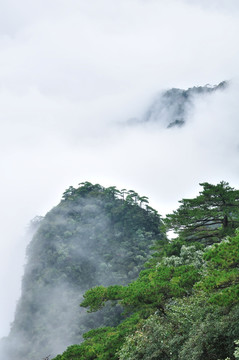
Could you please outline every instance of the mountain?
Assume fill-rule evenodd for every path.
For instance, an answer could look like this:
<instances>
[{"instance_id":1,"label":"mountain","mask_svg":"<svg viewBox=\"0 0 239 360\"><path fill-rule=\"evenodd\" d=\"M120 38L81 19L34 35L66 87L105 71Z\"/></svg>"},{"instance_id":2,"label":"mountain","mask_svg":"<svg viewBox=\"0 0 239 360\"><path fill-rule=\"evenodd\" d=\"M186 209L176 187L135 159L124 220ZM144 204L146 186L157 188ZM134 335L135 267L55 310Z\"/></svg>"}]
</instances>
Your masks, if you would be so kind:
<instances>
[{"instance_id":1,"label":"mountain","mask_svg":"<svg viewBox=\"0 0 239 360\"><path fill-rule=\"evenodd\" d=\"M173 229L179 236L173 240L166 239L155 246L156 251L140 273L137 279L126 285L100 286L89 289L85 294L81 306L92 312L97 312L108 303L121 304L127 317L116 326L109 326L93 329L84 334L84 342L70 346L63 353L58 355L54 360L177 360L239 360L239 230L237 229L239 216L239 190L230 187L227 182L223 181L218 184L200 183L203 189L195 199L181 199L179 209L162 220L166 230ZM211 227L212 222L223 224L215 231ZM204 241L210 237L210 243Z\"/></svg>"},{"instance_id":2,"label":"mountain","mask_svg":"<svg viewBox=\"0 0 239 360\"><path fill-rule=\"evenodd\" d=\"M141 197L134 191L118 190L114 187L105 188L98 184L94 185L88 182L84 182L77 188L71 187L64 192L61 202L55 207L43 218L36 218L33 224L36 231L27 249L27 261L22 282L22 292L16 311L9 336L1 342L2 351L6 360L38 360L45 357L49 354L53 356L62 351L69 345L82 342L82 333L96 327L117 325L124 317L120 306L107 306L98 314L88 314L79 307L83 294L87 289L99 285L108 286L114 284L125 285L137 277L144 264L150 257L152 244L162 241L163 236L160 231L160 218L156 211L149 206L147 197Z\"/></svg>"},{"instance_id":3,"label":"mountain","mask_svg":"<svg viewBox=\"0 0 239 360\"><path fill-rule=\"evenodd\" d=\"M137 120L136 122L143 123L151 122L160 123L166 128L170 128L175 126L180 127L184 125L193 107L195 99L203 96L208 96L218 91L222 91L228 86L228 82L224 81L217 85L211 86L210 85L188 88L187 90L175 88L170 89L159 94L150 106L146 112L141 120Z\"/></svg>"}]
</instances>

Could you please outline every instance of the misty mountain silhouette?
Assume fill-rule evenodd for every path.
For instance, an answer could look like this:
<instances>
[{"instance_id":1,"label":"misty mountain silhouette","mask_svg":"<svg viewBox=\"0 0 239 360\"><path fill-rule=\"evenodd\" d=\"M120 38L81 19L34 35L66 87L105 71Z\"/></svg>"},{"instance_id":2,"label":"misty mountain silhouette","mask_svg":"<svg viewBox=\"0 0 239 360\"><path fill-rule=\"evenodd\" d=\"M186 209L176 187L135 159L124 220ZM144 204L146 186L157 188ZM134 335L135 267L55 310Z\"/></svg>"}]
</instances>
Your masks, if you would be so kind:
<instances>
[{"instance_id":1,"label":"misty mountain silhouette","mask_svg":"<svg viewBox=\"0 0 239 360\"><path fill-rule=\"evenodd\" d=\"M228 86L228 81L224 81L214 86L209 85L189 88L186 90L175 88L166 91L158 95L143 117L143 119L139 122L159 122L163 123L165 127L169 128L174 127L180 127L184 125L187 120L188 113L189 113L193 106L193 101L200 96L206 96L216 92L216 91L223 90Z\"/></svg>"},{"instance_id":2,"label":"misty mountain silhouette","mask_svg":"<svg viewBox=\"0 0 239 360\"><path fill-rule=\"evenodd\" d=\"M27 262L22 283L22 292L16 311L9 336L1 342L2 351L7 360L38 360L45 357L49 354L54 355L64 350L68 345L81 342L83 333L92 328L104 325L115 325L122 319L121 308L108 306L98 314L86 314L84 310L79 307L84 291L96 285L126 284L137 277L145 262L150 256L150 249L153 244L161 240L162 236L159 229L160 218L156 211L148 206L148 201L146 197L141 197L132 190L128 191L124 190L120 191L114 187L106 188L86 182L80 184L79 189L71 187L64 192L62 201L43 218L37 218L32 222L36 230L27 250Z\"/></svg>"}]
</instances>

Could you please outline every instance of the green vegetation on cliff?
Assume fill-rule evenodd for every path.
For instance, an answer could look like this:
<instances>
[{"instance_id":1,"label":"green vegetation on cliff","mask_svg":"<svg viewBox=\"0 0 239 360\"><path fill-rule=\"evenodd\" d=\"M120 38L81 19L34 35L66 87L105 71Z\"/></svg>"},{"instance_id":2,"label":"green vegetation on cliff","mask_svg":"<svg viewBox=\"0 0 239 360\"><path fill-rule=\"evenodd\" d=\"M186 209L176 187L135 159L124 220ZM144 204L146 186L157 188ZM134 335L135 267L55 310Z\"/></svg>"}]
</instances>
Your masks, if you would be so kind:
<instances>
[{"instance_id":1,"label":"green vegetation on cliff","mask_svg":"<svg viewBox=\"0 0 239 360\"><path fill-rule=\"evenodd\" d=\"M239 359L238 341L239 337L239 229L239 191L232 188L225 181L215 185L207 183L200 184L203 188L199 195L193 199L182 199L178 209L163 219L149 206L147 197L142 197L132 190L118 190L114 187L106 188L86 182L76 188L70 187L63 195L62 201L43 218L36 218L33 223L35 234L27 250L28 259L22 284L22 295L17 307L16 314L9 337L1 343L6 360L38 360L52 358L56 360L230 360ZM167 230L174 230L179 236L171 241L165 235Z\"/></svg>"},{"instance_id":2,"label":"green vegetation on cliff","mask_svg":"<svg viewBox=\"0 0 239 360\"><path fill-rule=\"evenodd\" d=\"M238 352L236 346L239 335L239 233L236 229L239 219L238 212L239 208L238 191L232 188L225 181L217 185L203 184L204 189L196 199L182 199L180 208L165 219L165 228L173 228L179 232L179 237L172 241L165 241L156 245L154 255L146 264L146 269L141 271L137 279L126 285L95 286L84 293L84 299L81 305L87 308L90 313L99 311L110 303L115 306L119 305L123 307L125 318L116 326L109 326L92 330L84 335L84 343L70 346L62 355L58 355L55 360L140 360L201 360L238 359Z\"/></svg>"}]
</instances>

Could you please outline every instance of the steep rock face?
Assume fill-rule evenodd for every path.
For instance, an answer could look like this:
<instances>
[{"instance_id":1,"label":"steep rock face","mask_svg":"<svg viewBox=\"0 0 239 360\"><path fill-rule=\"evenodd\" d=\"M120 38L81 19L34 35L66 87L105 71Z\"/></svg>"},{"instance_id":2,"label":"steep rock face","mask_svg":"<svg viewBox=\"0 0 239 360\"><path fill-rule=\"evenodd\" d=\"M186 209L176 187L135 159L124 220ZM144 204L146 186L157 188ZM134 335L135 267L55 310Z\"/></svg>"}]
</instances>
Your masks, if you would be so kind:
<instances>
[{"instance_id":1,"label":"steep rock face","mask_svg":"<svg viewBox=\"0 0 239 360\"><path fill-rule=\"evenodd\" d=\"M160 224L160 218L156 211L147 205L147 197L141 197L133 191L119 191L114 187L107 188L87 182L82 184L76 189L71 187L63 194L63 198L59 205L52 209L43 219L39 219L38 229L28 247L27 252L28 259L22 284L22 294L16 310L15 319L12 325L10 335L2 343L6 360L38 360L45 357L49 354L54 355L64 350L68 345L80 342L82 333L94 327L105 325L115 325L122 317L120 307L107 307L99 314L87 314L79 307L84 291L97 285L125 284L136 278L144 263L150 255L150 247L162 238L159 228Z\"/></svg>"},{"instance_id":2,"label":"steep rock face","mask_svg":"<svg viewBox=\"0 0 239 360\"><path fill-rule=\"evenodd\" d=\"M149 108L142 120L142 122L161 122L165 127L170 128L175 126L180 127L184 125L191 110L192 109L194 100L201 96L207 96L217 91L223 90L227 87L228 83L224 81L219 84L214 86L209 85L197 87L193 87L186 90L175 88L173 88L164 92L158 96Z\"/></svg>"}]
</instances>

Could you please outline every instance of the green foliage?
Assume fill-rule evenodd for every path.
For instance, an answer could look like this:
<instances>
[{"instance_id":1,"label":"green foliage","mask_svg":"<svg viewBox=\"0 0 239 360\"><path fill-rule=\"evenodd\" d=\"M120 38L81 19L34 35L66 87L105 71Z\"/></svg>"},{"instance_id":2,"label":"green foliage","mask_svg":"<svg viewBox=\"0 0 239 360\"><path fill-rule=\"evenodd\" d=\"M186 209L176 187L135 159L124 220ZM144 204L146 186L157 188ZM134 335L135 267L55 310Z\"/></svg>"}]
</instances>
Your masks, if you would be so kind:
<instances>
[{"instance_id":1,"label":"green foliage","mask_svg":"<svg viewBox=\"0 0 239 360\"><path fill-rule=\"evenodd\" d=\"M234 343L239 337L239 295L238 291L239 275L238 269L239 249L239 234L220 241L219 229L215 228L218 243L208 246L195 242L195 237L189 246L182 236L174 241L164 242L156 246L157 251L147 265L147 269L140 272L139 277L134 281L125 286L116 285L107 287L100 286L87 291L81 305L88 308L91 313L103 308L107 302L119 303L124 308L124 312L130 318L137 316L134 328L128 327L126 320L116 327L104 330L104 336L96 338L97 333L93 332L92 341L89 348L94 349L96 345L101 349L95 359L137 360L141 359L148 360L192 360L216 360L224 358L236 359ZM205 192L204 196L208 195L210 199L218 199L217 188L216 197L212 196L212 187L204 185L209 192ZM88 339L80 345L80 350L89 345ZM76 357L76 359L91 359L89 354L85 352L84 357ZM233 216L233 224L237 224L236 209ZM221 183L221 187L230 190L225 183ZM208 202L205 206L205 212L207 212ZM109 345L107 341L108 336L111 340ZM110 334L114 334L113 341Z\"/></svg>"},{"instance_id":2,"label":"green foliage","mask_svg":"<svg viewBox=\"0 0 239 360\"><path fill-rule=\"evenodd\" d=\"M85 341L76 348L70 348L58 358L60 360L71 359L71 351L77 349L76 359L118 359L118 353L123 345L126 337L133 333L140 327L142 322L156 312L160 313L162 317L166 316L166 312L167 302L173 299L191 295L194 284L201 278L199 272L193 265L181 265L177 267L170 267L159 264L141 272L138 279L125 286L118 285L106 287L101 286L93 288L87 291L84 296L84 300L81 305L89 308L89 312L100 310L108 301L115 302L119 302L129 316L128 318L115 328L104 328L92 331L84 335ZM91 355L93 350L96 355Z\"/></svg>"},{"instance_id":3,"label":"green foliage","mask_svg":"<svg viewBox=\"0 0 239 360\"><path fill-rule=\"evenodd\" d=\"M163 315L157 312L152 315L145 320L135 333L128 336L125 341L119 352L119 358L120 360L157 359L168 360L166 359L178 360L179 352L188 337L191 325L209 311L205 305L207 300L201 296L199 297L190 297L179 299L172 304L168 304L166 308L166 313Z\"/></svg>"},{"instance_id":4,"label":"green foliage","mask_svg":"<svg viewBox=\"0 0 239 360\"><path fill-rule=\"evenodd\" d=\"M204 253L203 250L197 250L196 246L193 245L191 246L182 245L181 247L179 256L172 255L169 257L164 257L162 260L162 264L168 266L172 266L177 267L181 265L192 265L196 268L200 268L204 265L205 261L204 262L203 257Z\"/></svg>"},{"instance_id":5,"label":"green foliage","mask_svg":"<svg viewBox=\"0 0 239 360\"><path fill-rule=\"evenodd\" d=\"M133 360L142 359L146 360L153 359L161 359L163 360L174 359L173 355L171 350L170 341L173 337L174 333L174 329L173 324L170 323L156 315L152 315L144 322L143 326L136 331L133 335L129 335L126 339L124 343L119 352L119 360Z\"/></svg>"},{"instance_id":6,"label":"green foliage","mask_svg":"<svg viewBox=\"0 0 239 360\"><path fill-rule=\"evenodd\" d=\"M233 238L229 238L219 244L216 244L204 254L204 258L208 263L208 270L202 280L196 287L203 289L206 292L210 293L210 301L222 306L227 306L235 304L239 302L239 270L238 272L239 264L239 234L237 231L237 235Z\"/></svg>"},{"instance_id":7,"label":"green foliage","mask_svg":"<svg viewBox=\"0 0 239 360\"><path fill-rule=\"evenodd\" d=\"M90 331L83 336L85 340L82 344L70 346L62 355L58 355L54 360L71 360L75 359L80 360L91 360L96 359L105 360L110 359L114 360L118 359L118 352L124 341L125 337L136 330L140 320L139 314L134 314L125 320L115 328L110 327L106 327Z\"/></svg>"},{"instance_id":8,"label":"green foliage","mask_svg":"<svg viewBox=\"0 0 239 360\"><path fill-rule=\"evenodd\" d=\"M126 286L112 286L105 288L101 286L88 290L84 295L84 300L80 305L84 307L89 307L89 311L95 311L103 307L106 301L120 300L120 303L125 309L129 313L133 311L140 311L144 317L147 313L148 315L159 309L164 312L164 307L167 300L174 297L180 297L188 295L191 293L193 285L201 278L199 272L193 265L183 265L176 267L172 267L160 265L150 269L148 269L141 272L138 279Z\"/></svg>"},{"instance_id":9,"label":"green foliage","mask_svg":"<svg viewBox=\"0 0 239 360\"><path fill-rule=\"evenodd\" d=\"M207 299L202 293L195 296L178 300L173 304L168 304L166 311L166 317L156 313L143 322L136 332L127 336L118 354L120 360L137 360L141 359L148 360L155 360L159 359L166 360L188 360L192 359L199 360L206 360L204 359L216 360L223 357L229 356L233 358L234 345L233 343L239 332L239 306L235 307L228 312L223 308L217 308L208 304Z\"/></svg>"},{"instance_id":10,"label":"green foliage","mask_svg":"<svg viewBox=\"0 0 239 360\"><path fill-rule=\"evenodd\" d=\"M189 242L200 241L206 244L212 244L227 235L233 234L235 229L239 224L238 218L239 212L239 190L230 187L228 183L222 181L218 184L214 185L207 183L202 183L203 189L197 197L193 199L182 199L180 202L181 204L179 208L171 214L166 216L165 223L168 229L169 230L173 230Z\"/></svg>"},{"instance_id":11,"label":"green foliage","mask_svg":"<svg viewBox=\"0 0 239 360\"><path fill-rule=\"evenodd\" d=\"M235 237L231 237L226 239L222 242L220 244L216 244L207 251L204 255L205 260L210 261L210 266L219 270L232 269L234 269L238 267L239 263L239 232L237 231Z\"/></svg>"},{"instance_id":12,"label":"green foliage","mask_svg":"<svg viewBox=\"0 0 239 360\"><path fill-rule=\"evenodd\" d=\"M239 307L237 306L228 312L219 308L214 309L212 313L208 313L206 317L200 321L196 321L192 326L187 340L184 344L180 352L179 359L182 360L191 360L192 358L196 360L201 360L205 359L216 360L219 358L223 358L228 356L233 358L234 346L234 340L239 336Z\"/></svg>"},{"instance_id":13,"label":"green foliage","mask_svg":"<svg viewBox=\"0 0 239 360\"><path fill-rule=\"evenodd\" d=\"M26 272L23 283L24 297L20 304L12 332L22 329L22 340L28 339L28 350L31 343L47 348L47 335L42 335L45 323L40 321L40 328L35 328L34 315L41 319L50 314L51 319L59 319L59 307L55 307L55 296L50 297L46 310L38 307L37 298L43 303L46 297L45 291L50 288L52 283L57 284L57 294L62 302L60 323L56 320L53 326L55 330L54 336L64 329L66 338L75 341L76 345L71 345L53 360L159 360L202 360L235 359L239 358L237 343L239 336L239 232L235 231L239 220L239 191L232 188L225 182L215 185L203 183L203 191L194 199L183 199L178 210L166 218L165 225L178 233L180 237L170 242L161 233L163 228L158 213L148 206L148 200L132 190L118 190L114 187L106 188L86 182L81 184L78 189L71 187L64 193L62 202L41 221L39 228L28 250L31 261L26 268ZM67 325L64 316L68 309L81 302L81 306L88 309L88 313L74 312L74 316ZM23 357L26 345L19 357L11 356L17 360L25 359L37 359L35 350ZM74 295L81 290L86 292L83 297ZM79 335L90 329L84 334L82 343ZM155 253L151 253L149 248L154 249ZM144 262L145 268L141 270Z\"/></svg>"}]
</instances>

